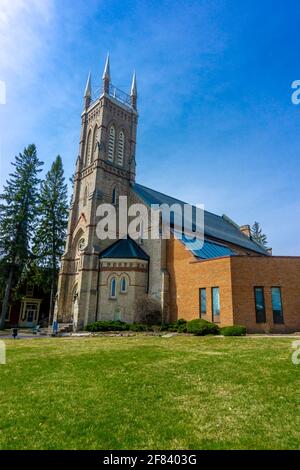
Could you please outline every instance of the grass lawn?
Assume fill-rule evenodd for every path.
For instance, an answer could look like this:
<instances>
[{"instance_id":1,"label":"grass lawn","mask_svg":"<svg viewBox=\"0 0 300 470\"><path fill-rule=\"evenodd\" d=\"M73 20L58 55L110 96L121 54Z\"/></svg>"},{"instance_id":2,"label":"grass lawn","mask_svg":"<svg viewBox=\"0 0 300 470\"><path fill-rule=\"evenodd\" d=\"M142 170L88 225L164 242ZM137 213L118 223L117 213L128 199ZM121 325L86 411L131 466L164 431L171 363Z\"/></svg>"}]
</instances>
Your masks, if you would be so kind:
<instances>
[{"instance_id":1,"label":"grass lawn","mask_svg":"<svg viewBox=\"0 0 300 470\"><path fill-rule=\"evenodd\" d=\"M0 365L0 449L300 449L300 367L291 363L291 338L253 338L177 337L169 338L136 336L131 338L117 337L99 337L55 339L7 340L7 365Z\"/></svg>"}]
</instances>

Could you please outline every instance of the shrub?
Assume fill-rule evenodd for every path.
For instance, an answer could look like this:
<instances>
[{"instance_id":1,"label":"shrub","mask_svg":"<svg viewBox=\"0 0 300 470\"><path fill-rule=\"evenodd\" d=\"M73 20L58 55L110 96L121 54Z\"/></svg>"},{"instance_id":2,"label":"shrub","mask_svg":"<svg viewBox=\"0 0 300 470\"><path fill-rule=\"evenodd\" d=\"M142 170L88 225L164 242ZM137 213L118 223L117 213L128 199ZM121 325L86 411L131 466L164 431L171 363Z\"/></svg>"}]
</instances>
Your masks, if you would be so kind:
<instances>
[{"instance_id":1,"label":"shrub","mask_svg":"<svg viewBox=\"0 0 300 470\"><path fill-rule=\"evenodd\" d=\"M219 327L215 324L202 319L195 319L188 322L187 323L187 332L195 335L200 336L208 335L210 334L215 335L219 334Z\"/></svg>"},{"instance_id":2,"label":"shrub","mask_svg":"<svg viewBox=\"0 0 300 470\"><path fill-rule=\"evenodd\" d=\"M103 331L125 331L129 329L129 324L126 323L121 321L96 321L98 322L91 323L87 325L85 329L88 331L94 332Z\"/></svg>"},{"instance_id":3,"label":"shrub","mask_svg":"<svg viewBox=\"0 0 300 470\"><path fill-rule=\"evenodd\" d=\"M186 333L187 331L187 324L182 324L177 327L177 332L180 333Z\"/></svg>"},{"instance_id":4,"label":"shrub","mask_svg":"<svg viewBox=\"0 0 300 470\"><path fill-rule=\"evenodd\" d=\"M150 325L157 325L162 323L162 317L161 306L158 300L148 297L142 297L144 298L137 299L135 303L135 312L136 312L134 320L135 323L140 323Z\"/></svg>"},{"instance_id":5,"label":"shrub","mask_svg":"<svg viewBox=\"0 0 300 470\"><path fill-rule=\"evenodd\" d=\"M138 323L134 323L129 325L129 329L130 331L139 332L147 331L148 328L147 325L142 324Z\"/></svg>"},{"instance_id":6,"label":"shrub","mask_svg":"<svg viewBox=\"0 0 300 470\"><path fill-rule=\"evenodd\" d=\"M161 324L160 329L162 331L170 331L171 324L166 323L162 323L164 324Z\"/></svg>"},{"instance_id":7,"label":"shrub","mask_svg":"<svg viewBox=\"0 0 300 470\"><path fill-rule=\"evenodd\" d=\"M177 332L182 333L186 332L187 330L187 321L183 319L179 319L175 322L174 326Z\"/></svg>"},{"instance_id":8,"label":"shrub","mask_svg":"<svg viewBox=\"0 0 300 470\"><path fill-rule=\"evenodd\" d=\"M187 331L187 321L183 319L178 319L177 321L168 325L166 325L167 327L166 329L169 331L173 332L177 332L182 333Z\"/></svg>"},{"instance_id":9,"label":"shrub","mask_svg":"<svg viewBox=\"0 0 300 470\"><path fill-rule=\"evenodd\" d=\"M238 325L233 325L235 326L228 326L221 328L220 333L225 336L242 336L246 335L246 327Z\"/></svg>"}]
</instances>

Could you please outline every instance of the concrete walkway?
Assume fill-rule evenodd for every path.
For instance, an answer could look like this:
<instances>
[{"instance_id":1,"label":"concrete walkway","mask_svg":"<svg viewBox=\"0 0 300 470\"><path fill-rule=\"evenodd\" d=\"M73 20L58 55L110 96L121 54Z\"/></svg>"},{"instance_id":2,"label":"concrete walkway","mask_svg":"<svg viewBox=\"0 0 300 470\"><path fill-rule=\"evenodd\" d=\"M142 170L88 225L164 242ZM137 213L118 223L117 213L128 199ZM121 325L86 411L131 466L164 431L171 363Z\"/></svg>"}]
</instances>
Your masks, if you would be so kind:
<instances>
[{"instance_id":1,"label":"concrete walkway","mask_svg":"<svg viewBox=\"0 0 300 470\"><path fill-rule=\"evenodd\" d=\"M134 332L126 333L125 335L124 332L99 332L95 333L87 332L79 332L77 333L62 333L56 337L73 338L77 338L91 336L95 337L108 336L112 337L114 336L118 337L121 336L125 337L138 335ZM237 337L242 339L245 338L283 338L296 339L300 338L300 332L295 333L287 334L248 334L245 336ZM53 338L53 336L39 333L33 334L31 329L18 329L18 334L15 340L22 339ZM12 329L8 329L4 330L0 330L0 339L14 339L12 335ZM178 335L178 333L161 333L156 335L165 338L173 337ZM145 332L144 335L147 336L154 336L155 334L151 333L151 334ZM217 335L216 338L228 338L222 335ZM143 335L143 333L139 332L139 335ZM184 336L184 334L179 334L179 336Z\"/></svg>"}]
</instances>

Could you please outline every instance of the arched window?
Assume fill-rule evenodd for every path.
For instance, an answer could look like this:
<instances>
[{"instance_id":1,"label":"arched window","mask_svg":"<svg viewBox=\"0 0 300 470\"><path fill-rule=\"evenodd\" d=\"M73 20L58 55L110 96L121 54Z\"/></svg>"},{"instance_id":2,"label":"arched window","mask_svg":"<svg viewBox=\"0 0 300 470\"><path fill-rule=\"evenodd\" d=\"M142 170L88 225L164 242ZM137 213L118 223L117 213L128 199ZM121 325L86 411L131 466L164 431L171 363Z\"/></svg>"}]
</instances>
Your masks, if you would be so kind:
<instances>
[{"instance_id":1,"label":"arched window","mask_svg":"<svg viewBox=\"0 0 300 470\"><path fill-rule=\"evenodd\" d=\"M116 279L114 278L112 278L110 284L110 298L116 298Z\"/></svg>"},{"instance_id":2,"label":"arched window","mask_svg":"<svg viewBox=\"0 0 300 470\"><path fill-rule=\"evenodd\" d=\"M123 164L124 157L125 141L125 136L123 131L122 130L119 134L118 145L118 150L117 161L118 165L122 166Z\"/></svg>"},{"instance_id":3,"label":"arched window","mask_svg":"<svg viewBox=\"0 0 300 470\"><path fill-rule=\"evenodd\" d=\"M108 152L108 160L111 162L113 162L114 158L115 144L115 130L114 126L111 126L109 132Z\"/></svg>"},{"instance_id":4,"label":"arched window","mask_svg":"<svg viewBox=\"0 0 300 470\"><path fill-rule=\"evenodd\" d=\"M96 156L96 145L98 130L97 123L94 128L93 135L92 145L91 154L91 163L92 163Z\"/></svg>"},{"instance_id":5,"label":"arched window","mask_svg":"<svg viewBox=\"0 0 300 470\"><path fill-rule=\"evenodd\" d=\"M83 202L83 206L86 206L87 202L87 186L84 191Z\"/></svg>"},{"instance_id":6,"label":"arched window","mask_svg":"<svg viewBox=\"0 0 300 470\"><path fill-rule=\"evenodd\" d=\"M126 293L127 291L127 281L125 277L124 276L121 280L121 293Z\"/></svg>"},{"instance_id":7,"label":"arched window","mask_svg":"<svg viewBox=\"0 0 300 470\"><path fill-rule=\"evenodd\" d=\"M117 190L114 186L112 193L112 204L115 205L117 204Z\"/></svg>"},{"instance_id":8,"label":"arched window","mask_svg":"<svg viewBox=\"0 0 300 470\"><path fill-rule=\"evenodd\" d=\"M92 134L90 130L89 132L87 141L86 154L86 159L85 161L86 165L89 165L91 161L92 143Z\"/></svg>"}]
</instances>

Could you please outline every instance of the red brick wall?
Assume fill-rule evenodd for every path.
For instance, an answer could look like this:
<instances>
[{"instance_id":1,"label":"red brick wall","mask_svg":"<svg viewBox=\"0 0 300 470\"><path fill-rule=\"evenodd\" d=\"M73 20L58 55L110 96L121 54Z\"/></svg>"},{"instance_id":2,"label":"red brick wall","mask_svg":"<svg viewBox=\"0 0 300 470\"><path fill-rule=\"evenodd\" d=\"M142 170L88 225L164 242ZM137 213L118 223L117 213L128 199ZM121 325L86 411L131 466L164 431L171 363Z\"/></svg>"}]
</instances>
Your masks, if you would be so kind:
<instances>
[{"instance_id":1,"label":"red brick wall","mask_svg":"<svg viewBox=\"0 0 300 470\"><path fill-rule=\"evenodd\" d=\"M179 317L188 320L199 317L199 288L207 288L207 320L212 321L211 304L211 288L216 286L220 288L221 326L236 324L246 325L249 332L281 332L300 331L300 257L274 257L252 256L239 256L200 261L196 261L194 257L184 246L180 241L171 239L167 244L167 266L170 276L170 321L176 321ZM274 325L271 298L271 287L281 287L284 321L284 325ZM256 324L256 318L254 296L254 286L263 286L265 294L266 314L266 324Z\"/></svg>"},{"instance_id":2,"label":"red brick wall","mask_svg":"<svg viewBox=\"0 0 300 470\"><path fill-rule=\"evenodd\" d=\"M300 331L300 257L234 257L231 259L232 271L233 297L234 323L244 325L248 327L249 331L258 332L277 332ZM284 325L274 325L271 298L271 287L281 287L284 321ZM254 286L264 286L266 313L266 324L257 324L255 315Z\"/></svg>"},{"instance_id":3,"label":"red brick wall","mask_svg":"<svg viewBox=\"0 0 300 470\"><path fill-rule=\"evenodd\" d=\"M170 317L172 322L181 317L187 320L199 318L199 288L207 288L207 310L206 319L212 322L211 293L211 287L220 287L221 321L221 326L233 324L230 262L230 258L222 258L200 262L195 262L195 258L183 245L179 240L168 240L167 252L168 268L170 276Z\"/></svg>"}]
</instances>

